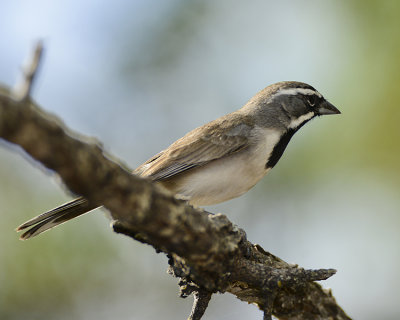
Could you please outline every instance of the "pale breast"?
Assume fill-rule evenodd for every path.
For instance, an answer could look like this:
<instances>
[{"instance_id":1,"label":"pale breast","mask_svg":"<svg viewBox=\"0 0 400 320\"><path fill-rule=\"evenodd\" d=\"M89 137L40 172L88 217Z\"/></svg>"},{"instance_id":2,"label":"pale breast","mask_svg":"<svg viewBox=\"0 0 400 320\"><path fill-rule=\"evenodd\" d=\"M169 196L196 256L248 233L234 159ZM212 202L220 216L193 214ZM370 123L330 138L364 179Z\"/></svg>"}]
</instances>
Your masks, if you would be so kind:
<instances>
[{"instance_id":1,"label":"pale breast","mask_svg":"<svg viewBox=\"0 0 400 320\"><path fill-rule=\"evenodd\" d=\"M239 196L246 192L256 184L269 170L264 167L274 147L280 139L280 134L277 130L255 128L252 137L255 142L252 146L242 151L211 162L206 165L192 170L183 176L177 184L177 196L189 200L191 204L199 206L210 205L220 203Z\"/></svg>"}]
</instances>

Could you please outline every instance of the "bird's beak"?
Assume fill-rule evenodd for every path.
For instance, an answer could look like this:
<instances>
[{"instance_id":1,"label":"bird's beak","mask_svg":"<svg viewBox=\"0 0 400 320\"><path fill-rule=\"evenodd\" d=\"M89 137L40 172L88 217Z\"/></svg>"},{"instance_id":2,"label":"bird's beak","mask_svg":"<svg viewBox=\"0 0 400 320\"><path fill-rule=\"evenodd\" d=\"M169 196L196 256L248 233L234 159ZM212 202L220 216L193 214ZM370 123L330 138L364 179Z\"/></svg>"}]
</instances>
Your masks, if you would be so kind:
<instances>
[{"instance_id":1,"label":"bird's beak","mask_svg":"<svg viewBox=\"0 0 400 320\"><path fill-rule=\"evenodd\" d=\"M324 115L337 114L341 114L341 112L333 105L327 101L326 100L320 104L317 111L318 113L318 115Z\"/></svg>"}]
</instances>

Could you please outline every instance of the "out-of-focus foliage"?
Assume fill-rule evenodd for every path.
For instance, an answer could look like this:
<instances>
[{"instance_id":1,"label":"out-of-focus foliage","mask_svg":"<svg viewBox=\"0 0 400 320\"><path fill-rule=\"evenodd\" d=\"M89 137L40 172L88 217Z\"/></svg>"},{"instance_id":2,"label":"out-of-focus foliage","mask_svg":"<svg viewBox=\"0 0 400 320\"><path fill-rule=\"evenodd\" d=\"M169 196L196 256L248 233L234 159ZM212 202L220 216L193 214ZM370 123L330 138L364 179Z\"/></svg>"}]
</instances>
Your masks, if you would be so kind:
<instances>
[{"instance_id":1,"label":"out-of-focus foliage","mask_svg":"<svg viewBox=\"0 0 400 320\"><path fill-rule=\"evenodd\" d=\"M400 65L399 61L400 51L400 3L396 1L345 1L345 7L352 15L352 25L357 31L360 39L353 39L358 45L357 49L348 54L356 58L354 65L349 65L342 77L347 88L346 95L350 97L353 108L349 110L351 119L347 125L352 131L347 135L342 137L347 150L347 157L357 158L358 167L363 170L369 168L374 168L384 172L398 181L400 172L398 168L400 161L399 128L398 119L400 115L399 103L400 99ZM353 121L357 116L359 121Z\"/></svg>"},{"instance_id":2,"label":"out-of-focus foliage","mask_svg":"<svg viewBox=\"0 0 400 320\"><path fill-rule=\"evenodd\" d=\"M338 268L338 274L323 284L332 287L334 296L354 319L398 319L399 253L399 151L398 101L400 97L400 1L349 0L335 1L256 1L248 2L180 0L160 1L42 1L5 0L0 5L0 82L13 84L21 62L35 39L44 36L47 52L33 95L44 108L59 115L71 127L85 134L97 136L109 150L134 167L195 127L238 108L260 89L276 81L297 80L310 83L342 111L343 115L318 118L308 124L296 135L279 163L263 181L243 197L209 209L225 213L247 231L250 239L283 258L309 268L329 267ZM189 313L191 301L176 298L176 281L165 274L166 258L147 247L111 233L101 213L88 215L29 241L19 242L13 229L21 222L68 199L54 177L37 169L12 148L0 147L0 319L153 319L162 314L165 319L184 319ZM260 312L224 294L216 297L206 314L206 319L259 319Z\"/></svg>"}]
</instances>

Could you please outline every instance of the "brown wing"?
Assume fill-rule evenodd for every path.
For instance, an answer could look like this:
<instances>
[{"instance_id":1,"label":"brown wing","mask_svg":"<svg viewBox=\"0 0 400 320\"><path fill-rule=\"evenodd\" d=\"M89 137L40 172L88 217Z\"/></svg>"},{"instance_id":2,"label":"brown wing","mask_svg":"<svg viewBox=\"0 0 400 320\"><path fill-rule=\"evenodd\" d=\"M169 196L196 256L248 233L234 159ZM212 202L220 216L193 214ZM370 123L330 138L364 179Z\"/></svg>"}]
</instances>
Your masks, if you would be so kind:
<instances>
[{"instance_id":1,"label":"brown wing","mask_svg":"<svg viewBox=\"0 0 400 320\"><path fill-rule=\"evenodd\" d=\"M148 176L157 181L167 179L190 169L204 165L212 161L242 150L248 146L248 139L252 126L248 121L243 121L243 117L238 117L236 113L232 113L228 122L226 116L209 123L190 132L167 148L147 161L135 170L134 173L144 176Z\"/></svg>"}]
</instances>

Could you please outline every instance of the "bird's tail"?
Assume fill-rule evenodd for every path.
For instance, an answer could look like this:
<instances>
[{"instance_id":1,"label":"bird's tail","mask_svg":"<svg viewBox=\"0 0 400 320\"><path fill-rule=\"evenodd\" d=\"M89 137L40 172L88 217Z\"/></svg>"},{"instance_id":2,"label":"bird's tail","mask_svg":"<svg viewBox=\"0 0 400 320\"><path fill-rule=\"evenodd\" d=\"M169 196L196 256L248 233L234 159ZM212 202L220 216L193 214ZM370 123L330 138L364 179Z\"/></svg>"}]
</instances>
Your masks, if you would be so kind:
<instances>
[{"instance_id":1,"label":"bird's tail","mask_svg":"<svg viewBox=\"0 0 400 320\"><path fill-rule=\"evenodd\" d=\"M96 208L97 207L92 205L85 199L81 197L74 200L56 208L42 214L26 222L19 226L16 230L19 231L29 228L28 230L21 235L20 239L25 240L38 235L39 234L58 225L70 220L76 217L86 213Z\"/></svg>"}]
</instances>

